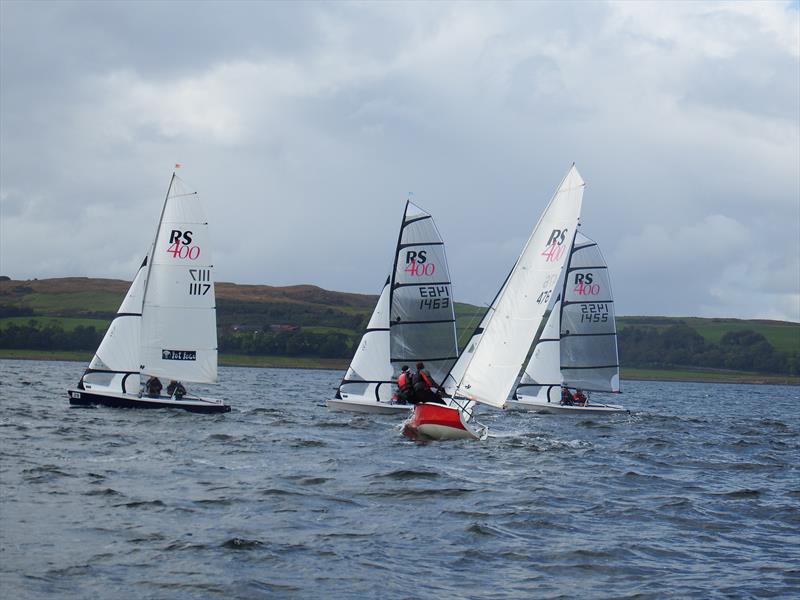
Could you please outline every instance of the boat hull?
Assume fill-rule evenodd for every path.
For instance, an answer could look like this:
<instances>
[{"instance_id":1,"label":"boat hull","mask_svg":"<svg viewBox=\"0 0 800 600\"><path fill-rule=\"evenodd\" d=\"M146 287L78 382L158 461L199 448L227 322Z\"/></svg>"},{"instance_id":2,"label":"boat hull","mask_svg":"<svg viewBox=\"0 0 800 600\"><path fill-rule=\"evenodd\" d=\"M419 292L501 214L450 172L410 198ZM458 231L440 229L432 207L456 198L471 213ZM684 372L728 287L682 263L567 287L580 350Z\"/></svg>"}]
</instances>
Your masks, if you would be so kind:
<instances>
[{"instance_id":1,"label":"boat hull","mask_svg":"<svg viewBox=\"0 0 800 600\"><path fill-rule=\"evenodd\" d=\"M630 411L619 405L601 404L594 404L590 403L585 406L569 405L562 405L558 403L527 397L520 397L515 400L510 400L507 404L507 409L517 409L533 411L545 414L594 414L629 413Z\"/></svg>"},{"instance_id":2,"label":"boat hull","mask_svg":"<svg viewBox=\"0 0 800 600\"><path fill-rule=\"evenodd\" d=\"M379 402L372 400L348 398L349 399L330 399L326 400L326 406L331 410L338 411L362 413L375 414L407 414L413 407L413 405L405 404L394 404L386 402Z\"/></svg>"},{"instance_id":3,"label":"boat hull","mask_svg":"<svg viewBox=\"0 0 800 600\"><path fill-rule=\"evenodd\" d=\"M70 389L68 393L71 406L81 406L85 407L99 405L121 408L159 409L168 408L175 408L197 413L222 413L231 411L231 407L218 400L207 400L199 398L185 398L178 400L164 396L153 398L145 396L141 397L122 393L93 391Z\"/></svg>"},{"instance_id":4,"label":"boat hull","mask_svg":"<svg viewBox=\"0 0 800 600\"><path fill-rule=\"evenodd\" d=\"M412 415L404 422L402 432L404 436L417 441L434 441L468 439L476 440L481 438L464 423L461 412L456 408L434 403L423 403L415 405Z\"/></svg>"}]
</instances>

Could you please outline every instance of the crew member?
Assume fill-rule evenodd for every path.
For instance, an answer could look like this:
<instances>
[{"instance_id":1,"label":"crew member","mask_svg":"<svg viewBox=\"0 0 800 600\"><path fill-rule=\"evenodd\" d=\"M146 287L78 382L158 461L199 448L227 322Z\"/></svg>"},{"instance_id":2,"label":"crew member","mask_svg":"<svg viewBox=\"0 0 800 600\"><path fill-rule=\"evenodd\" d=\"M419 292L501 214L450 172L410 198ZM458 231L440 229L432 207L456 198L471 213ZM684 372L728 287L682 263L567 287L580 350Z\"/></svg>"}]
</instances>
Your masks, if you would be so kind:
<instances>
[{"instance_id":1,"label":"crew member","mask_svg":"<svg viewBox=\"0 0 800 600\"><path fill-rule=\"evenodd\" d=\"M561 386L561 398L560 403L561 405L572 406L573 404L573 398L571 394L566 386Z\"/></svg>"},{"instance_id":2,"label":"crew member","mask_svg":"<svg viewBox=\"0 0 800 600\"><path fill-rule=\"evenodd\" d=\"M573 396L573 400L576 405L581 406L586 406L587 401L587 397L581 389L577 389Z\"/></svg>"},{"instance_id":3,"label":"crew member","mask_svg":"<svg viewBox=\"0 0 800 600\"><path fill-rule=\"evenodd\" d=\"M167 393L171 398L174 394L175 399L181 400L183 396L187 393L185 388L182 383L172 379L170 383L167 387Z\"/></svg>"},{"instance_id":4,"label":"crew member","mask_svg":"<svg viewBox=\"0 0 800 600\"><path fill-rule=\"evenodd\" d=\"M397 395L399 403L403 404L410 403L415 403L414 390L412 379L412 375L409 371L409 367L406 365L402 365L401 372L397 379L397 383L399 390Z\"/></svg>"},{"instance_id":5,"label":"crew member","mask_svg":"<svg viewBox=\"0 0 800 600\"><path fill-rule=\"evenodd\" d=\"M417 403L426 402L443 403L442 399L432 390L439 387L425 368L423 362L418 362L416 365L417 370L413 377L413 386L415 399Z\"/></svg>"},{"instance_id":6,"label":"crew member","mask_svg":"<svg viewBox=\"0 0 800 600\"><path fill-rule=\"evenodd\" d=\"M146 383L146 392L149 397L158 397L160 394L163 387L161 380L154 376L151 376Z\"/></svg>"}]
</instances>

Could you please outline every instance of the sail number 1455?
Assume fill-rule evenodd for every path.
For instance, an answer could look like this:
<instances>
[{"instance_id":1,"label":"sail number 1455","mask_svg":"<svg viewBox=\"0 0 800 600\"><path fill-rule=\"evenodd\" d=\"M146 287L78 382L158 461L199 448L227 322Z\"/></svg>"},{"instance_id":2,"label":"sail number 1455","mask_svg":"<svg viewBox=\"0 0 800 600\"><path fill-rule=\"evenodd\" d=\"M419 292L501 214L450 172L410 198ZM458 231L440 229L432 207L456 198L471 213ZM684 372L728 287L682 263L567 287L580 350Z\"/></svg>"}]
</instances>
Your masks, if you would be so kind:
<instances>
[{"instance_id":1,"label":"sail number 1455","mask_svg":"<svg viewBox=\"0 0 800 600\"><path fill-rule=\"evenodd\" d=\"M581 305L581 323L604 323L608 322L609 314L609 305L606 303L589 303Z\"/></svg>"}]
</instances>

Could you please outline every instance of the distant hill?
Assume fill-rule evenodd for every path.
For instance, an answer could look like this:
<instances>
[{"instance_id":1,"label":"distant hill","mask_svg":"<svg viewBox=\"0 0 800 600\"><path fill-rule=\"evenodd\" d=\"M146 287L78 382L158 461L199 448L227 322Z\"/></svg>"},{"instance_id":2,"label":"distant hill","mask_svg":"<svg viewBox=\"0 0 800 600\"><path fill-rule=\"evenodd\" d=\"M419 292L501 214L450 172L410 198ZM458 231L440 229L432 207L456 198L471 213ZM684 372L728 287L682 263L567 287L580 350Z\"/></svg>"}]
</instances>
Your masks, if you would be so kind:
<instances>
[{"instance_id":1,"label":"distant hill","mask_svg":"<svg viewBox=\"0 0 800 600\"><path fill-rule=\"evenodd\" d=\"M216 284L217 312L221 354L309 356L343 359L350 357L377 301L377 296L333 291L310 285L279 287L263 285L245 285L221 282ZM754 364L772 365L766 372L796 374L800 343L800 324L780 321L685 317L629 316L618 318L621 363L625 366L648 368L701 367L721 369L737 363L739 370L751 370ZM35 337L36 348L68 350L94 350L131 284L124 280L70 277L38 280L0 280L0 348L15 348ZM463 343L483 315L485 308L456 302L459 339ZM760 355L768 354L768 361L745 357L749 348L760 344ZM680 351L690 346L691 352Z\"/></svg>"}]
</instances>

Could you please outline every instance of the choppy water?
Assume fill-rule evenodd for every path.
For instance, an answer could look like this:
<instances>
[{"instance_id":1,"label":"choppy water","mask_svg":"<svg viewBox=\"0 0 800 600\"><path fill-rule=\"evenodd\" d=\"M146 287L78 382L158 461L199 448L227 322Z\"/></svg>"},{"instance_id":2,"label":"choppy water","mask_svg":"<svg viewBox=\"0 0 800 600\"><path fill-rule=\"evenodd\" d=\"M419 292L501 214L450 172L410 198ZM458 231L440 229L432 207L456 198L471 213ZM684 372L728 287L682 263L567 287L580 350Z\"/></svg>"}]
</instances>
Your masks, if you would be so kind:
<instances>
[{"instance_id":1,"label":"choppy water","mask_svg":"<svg viewBox=\"0 0 800 600\"><path fill-rule=\"evenodd\" d=\"M197 415L183 412L69 408L64 387L78 380L83 364L0 360L1 436L0 587L5 598L71 597L76 598L657 598L798 597L800 593L800 423L797 387L628 382L622 399L632 411L630 416L582 417L485 412L482 418L494 436L483 442L411 443L400 436L395 418L332 413L321 405L338 383L340 372L221 368L221 385L213 391L233 402L234 411L224 415Z\"/></svg>"}]
</instances>

